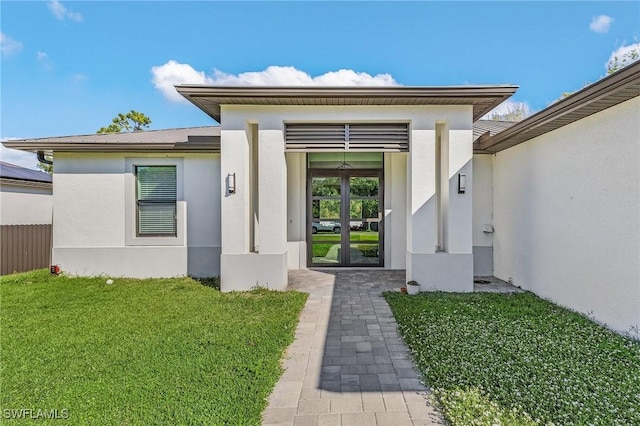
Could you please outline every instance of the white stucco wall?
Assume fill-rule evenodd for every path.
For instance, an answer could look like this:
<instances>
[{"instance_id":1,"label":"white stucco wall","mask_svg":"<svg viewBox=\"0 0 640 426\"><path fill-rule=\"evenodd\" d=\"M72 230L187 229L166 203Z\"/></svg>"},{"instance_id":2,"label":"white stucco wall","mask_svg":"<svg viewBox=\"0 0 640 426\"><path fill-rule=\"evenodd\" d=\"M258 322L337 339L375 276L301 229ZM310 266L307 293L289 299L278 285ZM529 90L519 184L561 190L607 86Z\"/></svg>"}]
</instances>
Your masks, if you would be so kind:
<instances>
[{"instance_id":1,"label":"white stucco wall","mask_svg":"<svg viewBox=\"0 0 640 426\"><path fill-rule=\"evenodd\" d=\"M0 188L0 225L18 225L41 224L52 224L52 209L53 201L51 188L28 187L28 186L1 183Z\"/></svg>"},{"instance_id":2,"label":"white stucco wall","mask_svg":"<svg viewBox=\"0 0 640 426\"><path fill-rule=\"evenodd\" d=\"M222 203L222 290L242 290L258 284L278 288L286 287L286 273L274 269L268 275L251 266L261 262L257 257L269 255L279 266L281 249L285 268L304 267L306 233L304 200L306 181L303 168L304 157L281 153L284 146L284 122L392 122L403 121L411 124L411 152L407 154L386 156L385 214L388 218L385 240L385 268L406 268L408 278L419 280L425 290L471 291L473 270L472 261L472 106L253 106L221 105L222 177L235 173L238 193L224 196ZM449 175L449 196L447 252L436 252L434 172L436 122L446 127L450 147L447 168ZM259 145L266 139L271 147L268 151L260 151L259 174L267 179L260 180L259 251L250 252L251 169L249 155L252 138L250 128L256 124L259 130ZM466 194L457 194L457 173L466 174L468 185ZM266 235L270 235L268 253L261 254ZM286 185L280 186L284 176L278 172L286 168ZM286 198L285 210L281 211L283 194ZM273 162L281 164L284 158L284 167L274 166ZM269 155L270 160L265 162L262 155ZM271 167L270 172L264 172L263 167ZM262 214L269 205L268 215Z\"/></svg>"},{"instance_id":3,"label":"white stucco wall","mask_svg":"<svg viewBox=\"0 0 640 426\"><path fill-rule=\"evenodd\" d=\"M640 98L635 98L496 154L494 173L494 245L495 275L560 304L588 315L622 333L640 325L640 126L639 122Z\"/></svg>"},{"instance_id":4,"label":"white stucco wall","mask_svg":"<svg viewBox=\"0 0 640 426\"><path fill-rule=\"evenodd\" d=\"M213 276L219 274L220 234L220 156L212 154L148 154L54 153L55 170L54 177L53 262L60 265L63 271L79 275L101 275L138 277L197 276ZM135 237L135 180L132 167L139 164L156 165L173 164L177 166L178 192L178 238L161 238L155 237L139 238Z\"/></svg>"},{"instance_id":5,"label":"white stucco wall","mask_svg":"<svg viewBox=\"0 0 640 426\"><path fill-rule=\"evenodd\" d=\"M306 168L306 153L286 153L287 175L287 247L288 269L293 270L306 268L307 264L306 241Z\"/></svg>"},{"instance_id":6,"label":"white stucco wall","mask_svg":"<svg viewBox=\"0 0 640 426\"><path fill-rule=\"evenodd\" d=\"M407 248L406 242L407 234L406 226L407 208L407 191L406 187L407 165L407 153L386 153L384 156L384 176L385 182L384 203L385 207L384 216L385 223L384 230L385 234L384 236L385 268L390 269L405 269Z\"/></svg>"},{"instance_id":7,"label":"white stucco wall","mask_svg":"<svg viewBox=\"0 0 640 426\"><path fill-rule=\"evenodd\" d=\"M493 235L490 231L493 224L493 168L494 154L473 154L473 223L472 228L473 235L474 275L479 276L489 276L493 275Z\"/></svg>"}]
</instances>

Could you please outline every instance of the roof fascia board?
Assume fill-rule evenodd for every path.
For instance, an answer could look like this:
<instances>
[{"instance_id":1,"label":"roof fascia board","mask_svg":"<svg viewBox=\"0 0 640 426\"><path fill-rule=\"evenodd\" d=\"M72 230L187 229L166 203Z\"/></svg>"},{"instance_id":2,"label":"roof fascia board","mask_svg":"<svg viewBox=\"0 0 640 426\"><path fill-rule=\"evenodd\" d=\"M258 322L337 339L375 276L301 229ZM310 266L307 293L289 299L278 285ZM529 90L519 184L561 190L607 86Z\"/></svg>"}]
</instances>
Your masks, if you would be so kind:
<instances>
[{"instance_id":1,"label":"roof fascia board","mask_svg":"<svg viewBox=\"0 0 640 426\"><path fill-rule=\"evenodd\" d=\"M48 189L52 188L52 183L50 182L35 181L10 178L0 178L0 184L5 185L24 187L29 187L44 188Z\"/></svg>"},{"instance_id":2,"label":"roof fascia board","mask_svg":"<svg viewBox=\"0 0 640 426\"><path fill-rule=\"evenodd\" d=\"M482 150L487 150L518 134L533 130L551 122L561 117L599 100L605 97L615 90L623 88L633 83L640 78L640 61L639 61L591 85L586 87L562 100L525 119L511 127L481 142L479 148Z\"/></svg>"},{"instance_id":3,"label":"roof fascia board","mask_svg":"<svg viewBox=\"0 0 640 426\"><path fill-rule=\"evenodd\" d=\"M356 98L377 97L432 97L509 96L513 94L518 87L510 85L486 86L459 86L437 87L376 87L372 88L318 87L266 87L244 86L217 86L195 85L175 85L177 91L185 97L190 96L239 98L282 97L307 97L311 98L324 97L352 97Z\"/></svg>"},{"instance_id":4,"label":"roof fascia board","mask_svg":"<svg viewBox=\"0 0 640 426\"><path fill-rule=\"evenodd\" d=\"M193 143L188 142L174 143L93 143L81 143L67 142L63 143L49 142L18 142L11 141L3 143L6 147L16 149L31 151L79 152L136 152L143 151L180 152L185 151L194 152L219 152L219 145L207 143Z\"/></svg>"},{"instance_id":5,"label":"roof fascia board","mask_svg":"<svg viewBox=\"0 0 640 426\"><path fill-rule=\"evenodd\" d=\"M275 86L267 87L243 86L177 85L176 90L189 101L216 121L221 122L221 104L236 104L232 100L236 98L241 99L281 99L294 98L319 99L323 98L338 99L375 99L394 98L398 99L433 98L453 99L460 98L495 98L488 107L480 109L474 107L474 122L513 95L519 86L513 85L424 87L333 87L289 87ZM212 105L205 105L201 100L208 99L223 98L227 99L226 103L212 101ZM469 103L475 106L475 101Z\"/></svg>"}]
</instances>

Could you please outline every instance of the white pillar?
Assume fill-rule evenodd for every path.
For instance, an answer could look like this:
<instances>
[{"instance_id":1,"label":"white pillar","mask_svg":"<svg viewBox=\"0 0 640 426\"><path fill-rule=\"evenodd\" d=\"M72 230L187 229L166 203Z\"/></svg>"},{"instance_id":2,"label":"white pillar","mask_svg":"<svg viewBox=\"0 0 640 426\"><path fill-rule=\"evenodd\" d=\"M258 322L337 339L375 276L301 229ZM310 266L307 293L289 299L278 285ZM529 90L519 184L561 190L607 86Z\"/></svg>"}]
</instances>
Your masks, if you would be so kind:
<instances>
[{"instance_id":1,"label":"white pillar","mask_svg":"<svg viewBox=\"0 0 640 426\"><path fill-rule=\"evenodd\" d=\"M258 171L259 201L259 243L259 254L281 254L286 253L287 230L287 219L286 215L287 209L287 173L283 133L279 130L259 130L258 156L259 160Z\"/></svg>"},{"instance_id":2,"label":"white pillar","mask_svg":"<svg viewBox=\"0 0 640 426\"><path fill-rule=\"evenodd\" d=\"M222 225L221 291L247 290L257 286L281 290L287 287L286 212L286 166L282 130L258 130L258 187L251 189L251 175L252 171L250 143L252 136L251 124L245 129L221 130ZM255 189L258 189L258 201L257 252L251 252L250 240L251 236L252 206L251 200ZM235 174L235 193L229 193L229 176Z\"/></svg>"},{"instance_id":3,"label":"white pillar","mask_svg":"<svg viewBox=\"0 0 640 426\"><path fill-rule=\"evenodd\" d=\"M249 171L249 143L246 131L240 130L221 130L221 234L222 254L243 254L249 251L249 227L250 219L249 202L250 198ZM229 193L229 180L235 174L235 193Z\"/></svg>"},{"instance_id":4,"label":"white pillar","mask_svg":"<svg viewBox=\"0 0 640 426\"><path fill-rule=\"evenodd\" d=\"M436 232L435 171L435 130L413 130L411 148L407 158L407 248L408 254L431 254L435 253L436 237Z\"/></svg>"},{"instance_id":5,"label":"white pillar","mask_svg":"<svg viewBox=\"0 0 640 426\"><path fill-rule=\"evenodd\" d=\"M470 188L471 182L472 132L468 130L449 132L447 126L438 126L439 131L448 132L441 137L449 142L449 155L443 157L443 178L449 177L449 184L443 184L444 190L448 192L449 202L443 220L448 230L445 234L446 242L446 251L436 251L438 223L436 192L436 122L431 129L413 129L412 134L412 142L407 161L407 251L406 266L407 280L415 280L420 284L422 292L435 290L459 292L473 291L473 258L471 252L472 237L471 232L472 217ZM457 194L457 177L459 172L467 175L467 190L465 194Z\"/></svg>"}]
</instances>

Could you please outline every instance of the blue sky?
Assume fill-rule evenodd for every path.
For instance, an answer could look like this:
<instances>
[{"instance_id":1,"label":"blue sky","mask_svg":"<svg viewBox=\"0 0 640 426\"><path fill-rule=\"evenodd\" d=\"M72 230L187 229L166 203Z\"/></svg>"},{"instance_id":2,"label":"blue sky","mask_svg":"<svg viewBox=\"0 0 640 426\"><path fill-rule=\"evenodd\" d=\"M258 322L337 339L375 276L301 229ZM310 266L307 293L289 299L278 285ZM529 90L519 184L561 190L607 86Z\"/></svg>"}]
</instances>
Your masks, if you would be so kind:
<instances>
[{"instance_id":1,"label":"blue sky","mask_svg":"<svg viewBox=\"0 0 640 426\"><path fill-rule=\"evenodd\" d=\"M0 3L2 40L1 75L1 139L92 133L109 122L117 113L135 109L152 117L152 129L215 124L196 107L177 99L170 86L175 83L246 84L390 84L434 86L476 84L516 84L521 87L511 101L525 103L534 111L544 108L564 92L575 90L606 75L605 65L614 51L640 43L640 2L351 2L347 3L317 2L67 2L63 1L17 2ZM2 148L3 161L13 160L16 154Z\"/></svg>"}]
</instances>

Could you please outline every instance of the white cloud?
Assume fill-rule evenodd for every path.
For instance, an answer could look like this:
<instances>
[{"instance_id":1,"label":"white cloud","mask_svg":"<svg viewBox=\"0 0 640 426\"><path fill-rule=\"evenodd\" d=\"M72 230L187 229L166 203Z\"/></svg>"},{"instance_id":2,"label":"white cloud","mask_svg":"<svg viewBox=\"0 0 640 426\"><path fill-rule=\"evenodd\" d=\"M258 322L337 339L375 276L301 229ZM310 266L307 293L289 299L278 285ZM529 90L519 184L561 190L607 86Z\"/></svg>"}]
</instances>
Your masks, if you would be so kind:
<instances>
[{"instance_id":1,"label":"white cloud","mask_svg":"<svg viewBox=\"0 0 640 426\"><path fill-rule=\"evenodd\" d=\"M608 61L604 65L605 69L609 70L609 64L613 64L617 60L619 68L626 66L640 59L640 43L632 43L632 44L620 47L611 53Z\"/></svg>"},{"instance_id":2,"label":"white cloud","mask_svg":"<svg viewBox=\"0 0 640 426\"><path fill-rule=\"evenodd\" d=\"M522 110L524 118L532 114L531 108L527 102L519 102L508 99L493 109L480 119L488 120L495 114L504 115L515 110Z\"/></svg>"},{"instance_id":3,"label":"white cloud","mask_svg":"<svg viewBox=\"0 0 640 426\"><path fill-rule=\"evenodd\" d=\"M36 55L36 57L38 60L42 60L47 58L48 56L46 52L38 51Z\"/></svg>"},{"instance_id":4,"label":"white cloud","mask_svg":"<svg viewBox=\"0 0 640 426\"><path fill-rule=\"evenodd\" d=\"M163 65L153 67L151 71L153 76L152 81L155 87L162 92L165 97L172 101L184 101L183 97L176 92L174 85L191 84L242 86L395 86L399 85L390 74L378 74L373 76L363 72L359 73L349 69L344 69L330 72L314 77L303 71L299 70L294 67L270 66L263 71L255 72L247 72L236 75L215 70L211 76L202 71L198 71L188 64L184 64L171 60Z\"/></svg>"},{"instance_id":5,"label":"white cloud","mask_svg":"<svg viewBox=\"0 0 640 426\"><path fill-rule=\"evenodd\" d=\"M35 153L28 152L14 149L6 148L4 145L0 144L0 157L1 161L35 170L38 170L37 166L38 162L37 157ZM1 138L0 142L20 139L18 138Z\"/></svg>"},{"instance_id":6,"label":"white cloud","mask_svg":"<svg viewBox=\"0 0 640 426\"><path fill-rule=\"evenodd\" d=\"M165 97L172 101L181 101L185 99L175 90L174 85L187 84L213 84L213 79L207 76L202 71L198 72L194 68L187 64L182 64L170 59L166 64L159 66L154 66L151 71L153 76L152 81L155 87L163 93Z\"/></svg>"},{"instance_id":7,"label":"white cloud","mask_svg":"<svg viewBox=\"0 0 640 426\"><path fill-rule=\"evenodd\" d=\"M589 26L590 30L598 33L608 33L610 26L614 19L606 15L600 15L592 18L592 20Z\"/></svg>"},{"instance_id":8,"label":"white cloud","mask_svg":"<svg viewBox=\"0 0 640 426\"><path fill-rule=\"evenodd\" d=\"M4 33L0 32L0 51L3 56L7 56L19 52L22 48L22 43L13 39Z\"/></svg>"},{"instance_id":9,"label":"white cloud","mask_svg":"<svg viewBox=\"0 0 640 426\"><path fill-rule=\"evenodd\" d=\"M68 9L61 3L57 0L53 0L46 4L57 19L60 20L68 19L76 22L80 22L84 19L81 13L73 12Z\"/></svg>"}]
</instances>

